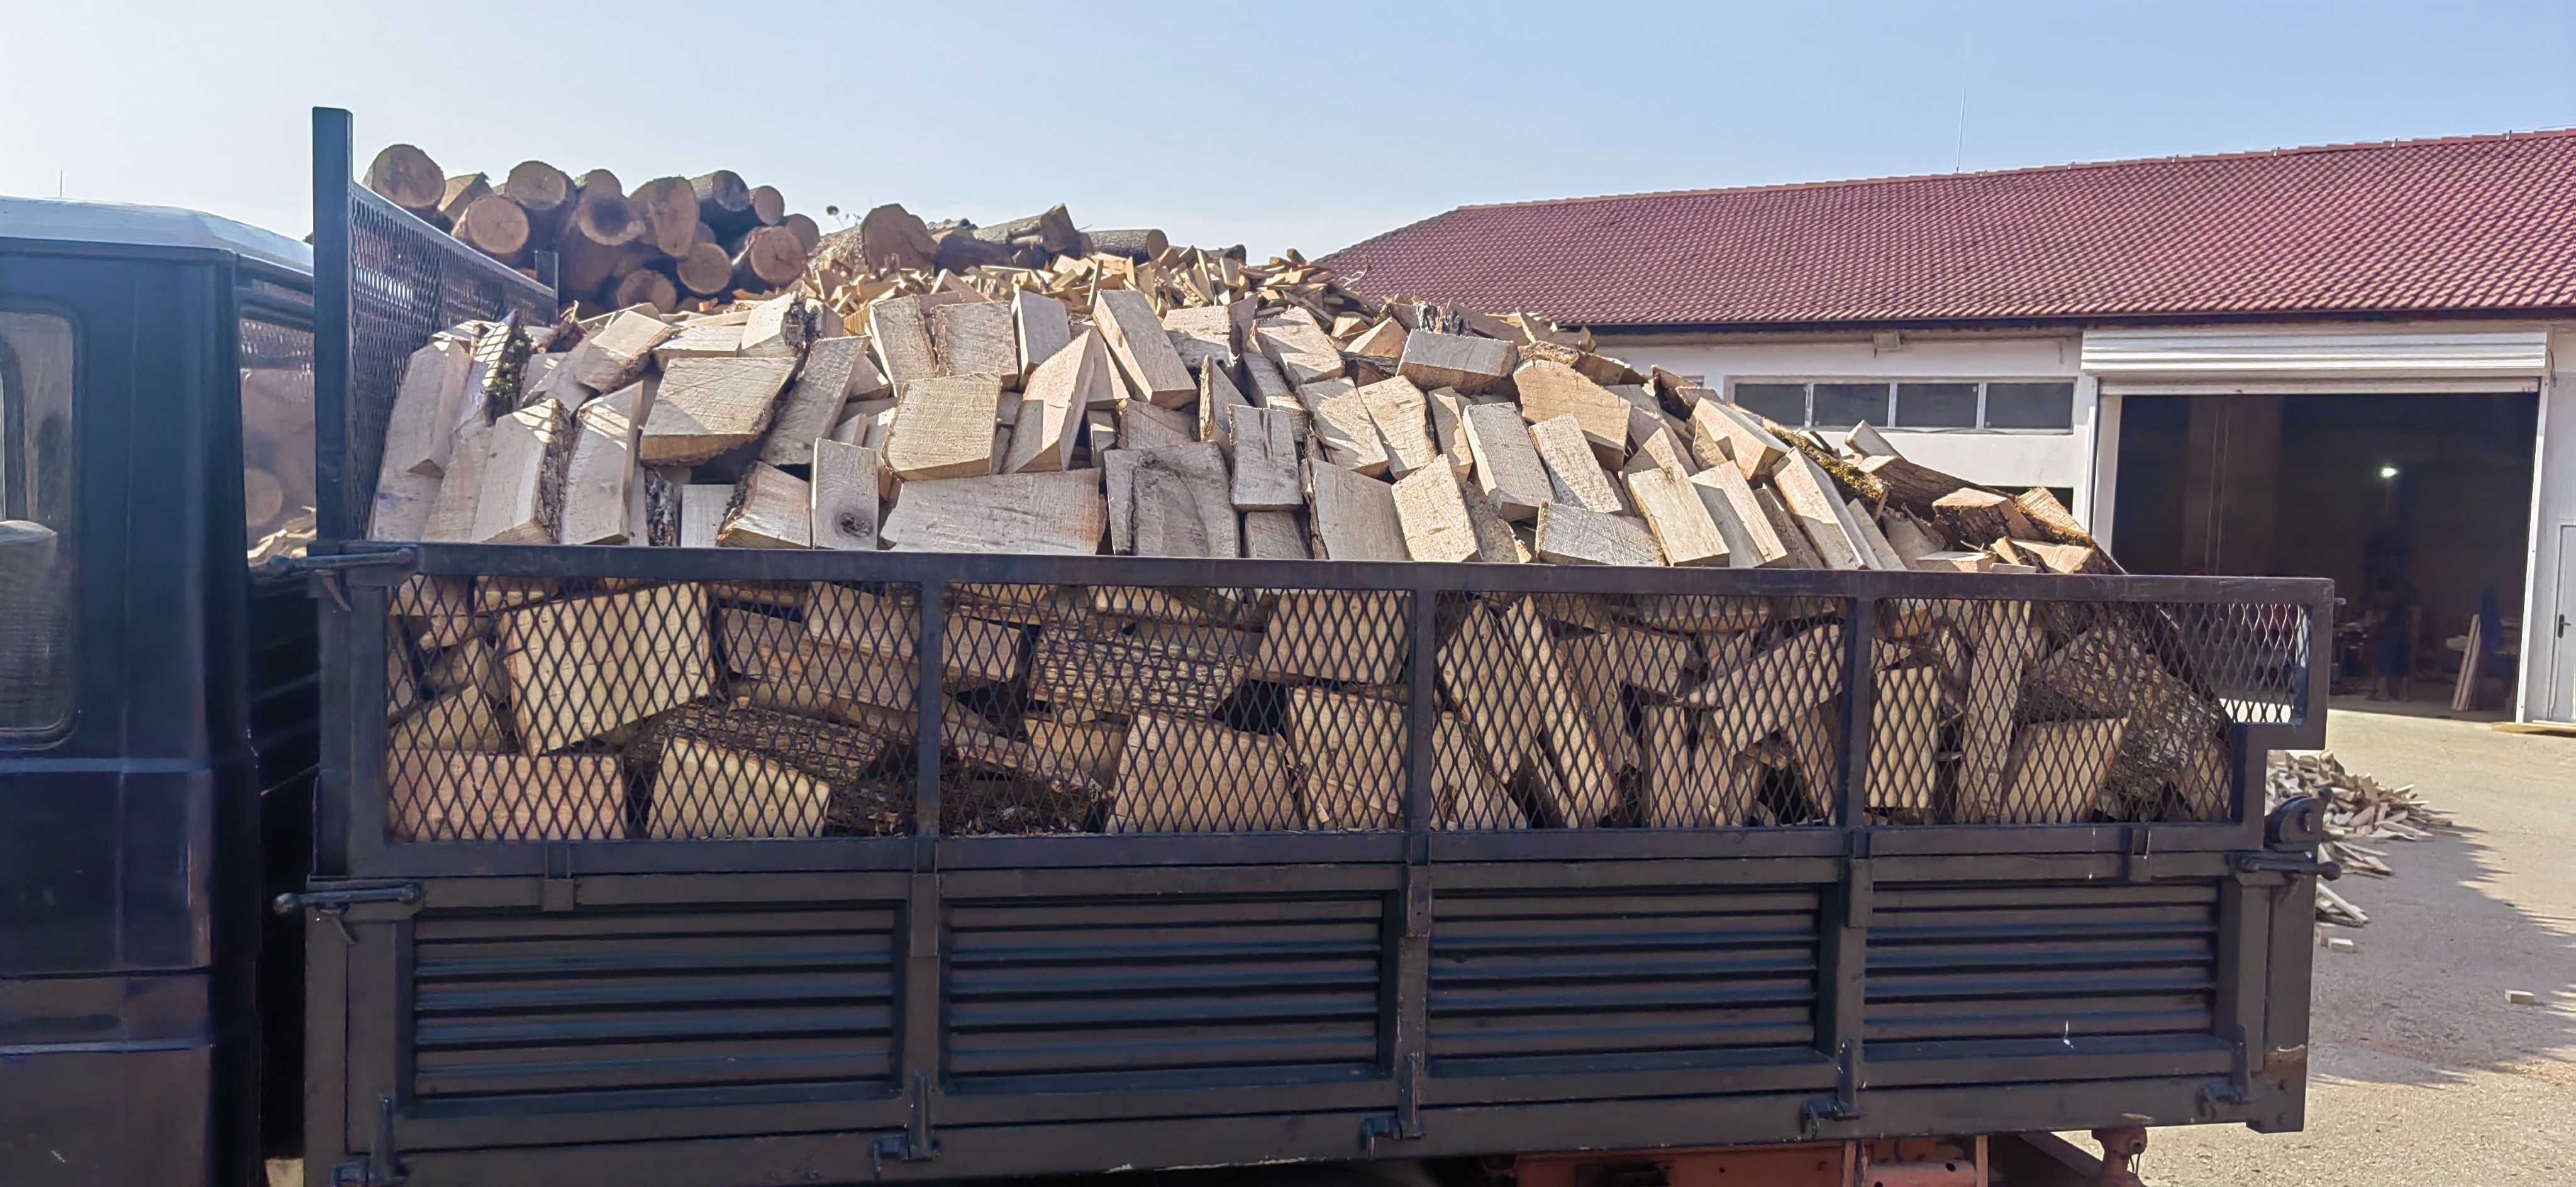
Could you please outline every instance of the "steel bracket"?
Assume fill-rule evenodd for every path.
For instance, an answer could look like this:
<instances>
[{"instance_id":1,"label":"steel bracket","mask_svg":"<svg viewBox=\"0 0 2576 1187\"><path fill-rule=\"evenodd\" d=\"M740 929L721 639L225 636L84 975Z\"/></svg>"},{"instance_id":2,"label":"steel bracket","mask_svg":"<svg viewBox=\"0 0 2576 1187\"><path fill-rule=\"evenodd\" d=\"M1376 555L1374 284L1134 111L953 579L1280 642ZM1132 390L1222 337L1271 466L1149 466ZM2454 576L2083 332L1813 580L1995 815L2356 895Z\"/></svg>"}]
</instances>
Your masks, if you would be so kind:
<instances>
[{"instance_id":1,"label":"steel bracket","mask_svg":"<svg viewBox=\"0 0 2576 1187\"><path fill-rule=\"evenodd\" d=\"M1846 1039L1838 1050L1836 1060L1836 1087L1832 1096L1811 1096L1801 1105L1800 1130L1802 1138L1812 1139L1817 1136L1825 1122L1859 1120L1867 1115L1858 1098L1863 1048L1861 1039Z\"/></svg>"},{"instance_id":2,"label":"steel bracket","mask_svg":"<svg viewBox=\"0 0 2576 1187\"><path fill-rule=\"evenodd\" d=\"M929 1073L916 1071L906 1093L909 1109L909 1119L905 1133L879 1136L870 1143L871 1176L882 1180L885 1161L924 1162L936 1159L941 1151L932 1132Z\"/></svg>"},{"instance_id":3,"label":"steel bracket","mask_svg":"<svg viewBox=\"0 0 2576 1187\"><path fill-rule=\"evenodd\" d=\"M332 1169L330 1181L334 1187L398 1187L407 1180L407 1170L394 1152L393 1135L395 1104L391 1093L379 1096L378 1124L365 1161L336 1164Z\"/></svg>"},{"instance_id":4,"label":"steel bracket","mask_svg":"<svg viewBox=\"0 0 2576 1187\"><path fill-rule=\"evenodd\" d=\"M1842 862L1843 926L1853 929L1869 928L1874 905L1874 877L1872 869L1870 830L1855 827L1847 835L1847 850Z\"/></svg>"},{"instance_id":5,"label":"steel bracket","mask_svg":"<svg viewBox=\"0 0 2576 1187\"><path fill-rule=\"evenodd\" d=\"M396 904L415 909L423 895L423 887L415 882L397 885L284 893L271 900L272 912L281 917L291 917L309 910L316 920L328 919L339 931L345 944L353 948L359 945L358 936L348 928L346 913L351 906L369 904Z\"/></svg>"},{"instance_id":6,"label":"steel bracket","mask_svg":"<svg viewBox=\"0 0 2576 1187\"><path fill-rule=\"evenodd\" d=\"M1419 1101L1424 1073L1423 1056L1417 1052L1408 1054L1396 1080L1396 1109L1392 1115L1371 1116L1362 1120L1361 1145L1364 1152L1375 1153L1382 1142L1421 1139L1425 1132L1419 1113Z\"/></svg>"},{"instance_id":7,"label":"steel bracket","mask_svg":"<svg viewBox=\"0 0 2576 1187\"><path fill-rule=\"evenodd\" d=\"M2154 833L2151 827L2143 824L2132 824L2125 827L2125 837L2123 873L2125 880L2131 883L2146 883L2153 881L2152 846Z\"/></svg>"},{"instance_id":8,"label":"steel bracket","mask_svg":"<svg viewBox=\"0 0 2576 1187\"><path fill-rule=\"evenodd\" d=\"M554 844L546 846L544 853L545 868L540 883L540 911L548 913L570 912L576 907L578 882L571 873L572 855L569 845Z\"/></svg>"},{"instance_id":9,"label":"steel bracket","mask_svg":"<svg viewBox=\"0 0 2576 1187\"><path fill-rule=\"evenodd\" d=\"M328 597L343 613L352 610L347 598L347 576L352 572L373 569L385 569L407 574L417 568L418 551L407 546L379 551L324 554L282 559L276 563L288 573L305 577L309 596Z\"/></svg>"}]
</instances>

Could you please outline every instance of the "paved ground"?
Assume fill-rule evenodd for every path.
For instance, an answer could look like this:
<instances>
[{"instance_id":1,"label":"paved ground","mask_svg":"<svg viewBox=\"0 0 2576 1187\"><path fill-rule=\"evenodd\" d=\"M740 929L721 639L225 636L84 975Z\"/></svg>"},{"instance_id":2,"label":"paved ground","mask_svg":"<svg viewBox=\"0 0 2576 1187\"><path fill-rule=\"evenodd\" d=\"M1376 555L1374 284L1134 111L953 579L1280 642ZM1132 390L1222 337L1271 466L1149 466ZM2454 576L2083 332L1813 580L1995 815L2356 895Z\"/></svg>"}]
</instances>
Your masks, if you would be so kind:
<instances>
[{"instance_id":1,"label":"paved ground","mask_svg":"<svg viewBox=\"0 0 2576 1187\"><path fill-rule=\"evenodd\" d=\"M2359 953L2317 952L2315 1043L2307 1132L2268 1136L2220 1126L2155 1132L2144 1175L2155 1187L2214 1187L2250 1184L2565 1185L2576 1170L2576 738L2502 734L2478 722L2439 719L2414 713L2335 711L2328 742L2348 766L2394 784L2413 783L2462 825L2461 837L2395 846L2396 878L2346 878L2337 888L2373 917L2371 926L2349 931ZM2507 1006L2507 989L2535 990L2543 1005Z\"/></svg>"}]
</instances>

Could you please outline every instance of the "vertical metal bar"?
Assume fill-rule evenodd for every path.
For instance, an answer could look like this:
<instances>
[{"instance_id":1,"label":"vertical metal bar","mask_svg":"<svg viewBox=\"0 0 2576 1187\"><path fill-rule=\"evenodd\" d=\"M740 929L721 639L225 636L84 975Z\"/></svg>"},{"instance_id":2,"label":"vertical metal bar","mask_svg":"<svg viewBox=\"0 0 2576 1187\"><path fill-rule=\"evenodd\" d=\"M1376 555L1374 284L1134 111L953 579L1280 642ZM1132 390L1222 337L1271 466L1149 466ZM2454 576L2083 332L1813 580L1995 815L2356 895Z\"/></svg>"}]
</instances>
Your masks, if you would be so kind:
<instances>
[{"instance_id":1,"label":"vertical metal bar","mask_svg":"<svg viewBox=\"0 0 2576 1187\"><path fill-rule=\"evenodd\" d=\"M934 845L940 833L942 728L946 699L944 693L945 578L936 570L919 584L919 636L916 643L917 780L914 835Z\"/></svg>"},{"instance_id":2,"label":"vertical metal bar","mask_svg":"<svg viewBox=\"0 0 2576 1187\"><path fill-rule=\"evenodd\" d=\"M350 357L351 254L348 189L353 175L352 125L349 111L318 106L312 110L313 157L312 162L314 257L315 369L317 541L311 553L335 552L339 543L355 536L354 488L348 466L348 392Z\"/></svg>"},{"instance_id":3,"label":"vertical metal bar","mask_svg":"<svg viewBox=\"0 0 2576 1187\"><path fill-rule=\"evenodd\" d=\"M1410 679L1406 725L1407 769L1404 820L1407 830L1419 837L1429 829L1435 813L1433 762L1438 711L1434 695L1433 665L1436 634L1437 591L1427 582L1418 582L1409 594L1411 607L1409 631Z\"/></svg>"},{"instance_id":4,"label":"vertical metal bar","mask_svg":"<svg viewBox=\"0 0 2576 1187\"><path fill-rule=\"evenodd\" d=\"M2233 1034L2244 1034L2250 1058L2260 1061L2265 1030L2261 1000L2267 988L2264 972L2266 948L2270 941L2271 890L2249 887L2235 879L2220 881L2217 907L2219 944L2216 973L2217 995L2214 1005L2216 1033L2223 1037Z\"/></svg>"},{"instance_id":5,"label":"vertical metal bar","mask_svg":"<svg viewBox=\"0 0 2576 1187\"><path fill-rule=\"evenodd\" d=\"M389 588L355 585L347 590L352 610L343 616L335 606L326 606L322 613L344 621L341 631L349 661L343 674L346 696L331 709L345 716L348 762L337 783L347 826L344 853L348 870L362 876L401 872L387 867L388 788L386 781L387 731L383 707L389 703L386 656L393 646Z\"/></svg>"},{"instance_id":6,"label":"vertical metal bar","mask_svg":"<svg viewBox=\"0 0 2576 1187\"><path fill-rule=\"evenodd\" d=\"M1835 823L1847 829L1863 827L1867 820L1869 759L1875 708L1874 652L1875 648L1875 598L1859 597L1851 599L1847 607L1841 682L1844 690L1844 733Z\"/></svg>"}]
</instances>

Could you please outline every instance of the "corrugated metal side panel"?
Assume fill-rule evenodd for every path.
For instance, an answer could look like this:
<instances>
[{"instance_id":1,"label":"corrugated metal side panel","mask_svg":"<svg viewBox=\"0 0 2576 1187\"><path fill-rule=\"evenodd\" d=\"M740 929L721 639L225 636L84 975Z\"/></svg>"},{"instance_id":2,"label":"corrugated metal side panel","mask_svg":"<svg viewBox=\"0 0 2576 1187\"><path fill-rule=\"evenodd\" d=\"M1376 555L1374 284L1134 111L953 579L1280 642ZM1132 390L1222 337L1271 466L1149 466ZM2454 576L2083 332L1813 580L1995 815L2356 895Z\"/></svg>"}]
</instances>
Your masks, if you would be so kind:
<instances>
[{"instance_id":1,"label":"corrugated metal side panel","mask_svg":"<svg viewBox=\"0 0 2576 1187\"><path fill-rule=\"evenodd\" d=\"M950 908L948 1069L957 1089L990 1092L1067 1092L1325 1082L1374 1077L1381 1054L1379 1024L1384 983L1384 895L1104 898L964 902Z\"/></svg>"},{"instance_id":2,"label":"corrugated metal side panel","mask_svg":"<svg viewBox=\"0 0 2576 1187\"><path fill-rule=\"evenodd\" d=\"M608 911L424 916L415 923L414 1092L422 1099L527 1094L532 1105L555 1093L761 1085L890 1082L892 1075L893 909L870 907Z\"/></svg>"},{"instance_id":3,"label":"corrugated metal side panel","mask_svg":"<svg viewBox=\"0 0 2576 1187\"><path fill-rule=\"evenodd\" d=\"M2411 330L2366 331L2207 329L2187 330L2088 330L2083 342L2082 371L2106 380L2295 379L2364 378L2411 379L2468 378L2538 378L2547 366L2547 333L2543 330Z\"/></svg>"},{"instance_id":4,"label":"corrugated metal side panel","mask_svg":"<svg viewBox=\"0 0 2576 1187\"><path fill-rule=\"evenodd\" d=\"M1811 889L1658 888L1609 891L1550 890L1506 893L1443 893L1434 898L1428 1044L1433 1075L1464 1076L1671 1068L1811 1054L1817 1001L1818 895Z\"/></svg>"},{"instance_id":5,"label":"corrugated metal side panel","mask_svg":"<svg viewBox=\"0 0 2576 1187\"><path fill-rule=\"evenodd\" d=\"M1883 1043L1938 1044L2014 1039L2078 1040L2092 1038L2213 1035L2217 967L2218 900L2214 885L2107 885L2078 883L1879 888L1868 935L1866 1038L1875 1056Z\"/></svg>"}]
</instances>

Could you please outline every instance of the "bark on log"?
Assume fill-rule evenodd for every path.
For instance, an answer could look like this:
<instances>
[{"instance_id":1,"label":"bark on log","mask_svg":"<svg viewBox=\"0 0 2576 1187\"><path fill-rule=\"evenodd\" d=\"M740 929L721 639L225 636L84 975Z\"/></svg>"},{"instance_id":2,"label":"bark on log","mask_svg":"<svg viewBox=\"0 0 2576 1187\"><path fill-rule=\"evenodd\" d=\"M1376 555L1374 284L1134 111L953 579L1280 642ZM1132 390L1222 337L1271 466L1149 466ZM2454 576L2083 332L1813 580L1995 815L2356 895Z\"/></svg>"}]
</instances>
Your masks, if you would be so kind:
<instances>
[{"instance_id":1,"label":"bark on log","mask_svg":"<svg viewBox=\"0 0 2576 1187\"><path fill-rule=\"evenodd\" d=\"M937 246L922 220L906 211L900 204L887 204L873 209L862 219L858 229L862 262L867 267L880 270L930 268L936 259Z\"/></svg>"},{"instance_id":2,"label":"bark on log","mask_svg":"<svg viewBox=\"0 0 2576 1187\"><path fill-rule=\"evenodd\" d=\"M435 161L416 146L395 143L383 149L371 162L364 177L365 187L397 206L425 217L435 215L445 192L445 176Z\"/></svg>"},{"instance_id":3,"label":"bark on log","mask_svg":"<svg viewBox=\"0 0 2576 1187\"><path fill-rule=\"evenodd\" d=\"M675 312L678 304L678 292L675 284L669 277L651 268L638 268L619 277L612 291L610 303L614 308L623 309L639 305L650 305L659 313Z\"/></svg>"},{"instance_id":4,"label":"bark on log","mask_svg":"<svg viewBox=\"0 0 2576 1187\"><path fill-rule=\"evenodd\" d=\"M935 235L934 265L942 271L957 272L976 267L1010 265L1013 261L1013 251L1008 245L993 243L982 239L978 233L952 229Z\"/></svg>"},{"instance_id":5,"label":"bark on log","mask_svg":"<svg viewBox=\"0 0 2576 1187\"><path fill-rule=\"evenodd\" d=\"M680 286L691 293L704 296L718 295L730 286L733 275L733 261L722 247L713 242L698 241L674 262L674 274Z\"/></svg>"},{"instance_id":6,"label":"bark on log","mask_svg":"<svg viewBox=\"0 0 2576 1187\"><path fill-rule=\"evenodd\" d=\"M820 244L821 234L818 224L809 216L801 213L793 213L785 216L778 224L795 234L806 253L810 256Z\"/></svg>"},{"instance_id":7,"label":"bark on log","mask_svg":"<svg viewBox=\"0 0 2576 1187\"><path fill-rule=\"evenodd\" d=\"M975 229L972 233L975 239L1009 249L1017 241L1034 237L1042 249L1051 256L1073 254L1080 249L1082 236L1063 205L1059 204L1040 214L1015 219L999 224Z\"/></svg>"},{"instance_id":8,"label":"bark on log","mask_svg":"<svg viewBox=\"0 0 2576 1187\"><path fill-rule=\"evenodd\" d=\"M451 229L459 222L467 209L477 201L493 192L484 174L477 173L447 179L437 213Z\"/></svg>"},{"instance_id":9,"label":"bark on log","mask_svg":"<svg viewBox=\"0 0 2576 1187\"><path fill-rule=\"evenodd\" d=\"M1169 240L1162 230L1152 228L1097 230L1088 234L1090 251L1094 253L1120 255L1139 262L1150 261L1169 249Z\"/></svg>"}]
</instances>

